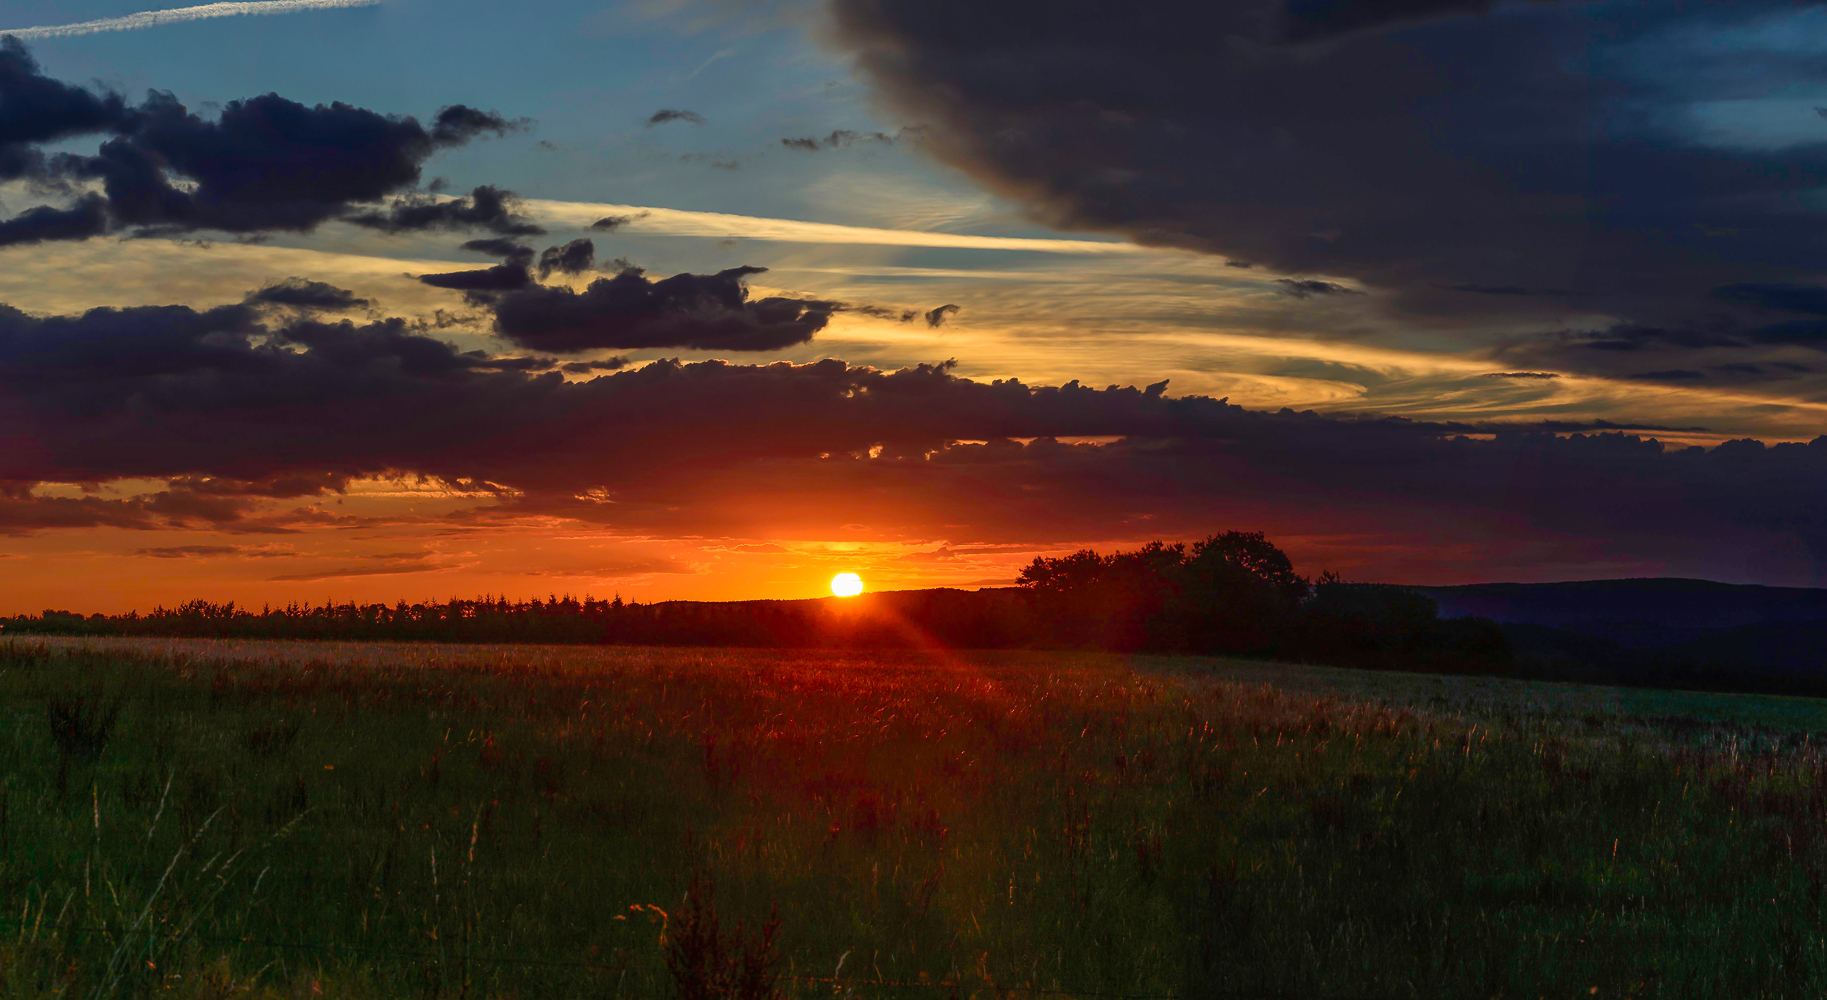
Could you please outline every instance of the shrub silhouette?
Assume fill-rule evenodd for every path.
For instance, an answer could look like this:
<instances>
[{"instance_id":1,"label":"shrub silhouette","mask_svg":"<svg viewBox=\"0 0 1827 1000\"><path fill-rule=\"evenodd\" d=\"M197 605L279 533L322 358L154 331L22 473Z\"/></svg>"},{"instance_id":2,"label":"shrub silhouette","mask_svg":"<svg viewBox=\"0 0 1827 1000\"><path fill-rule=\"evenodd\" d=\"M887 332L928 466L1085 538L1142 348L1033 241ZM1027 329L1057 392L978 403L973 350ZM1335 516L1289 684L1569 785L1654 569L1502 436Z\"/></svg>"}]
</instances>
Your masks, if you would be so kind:
<instances>
[{"instance_id":1,"label":"shrub silhouette","mask_svg":"<svg viewBox=\"0 0 1827 1000\"><path fill-rule=\"evenodd\" d=\"M752 940L739 920L732 935L725 936L715 909L714 884L702 876L694 879L668 937L666 963L682 1000L778 1000L776 940L780 926L776 908Z\"/></svg>"},{"instance_id":2,"label":"shrub silhouette","mask_svg":"<svg viewBox=\"0 0 1827 1000\"><path fill-rule=\"evenodd\" d=\"M59 753L60 761L88 764L99 760L111 736L120 709L119 702L105 702L76 697L67 699L54 699L49 703L47 713L51 735Z\"/></svg>"},{"instance_id":3,"label":"shrub silhouette","mask_svg":"<svg viewBox=\"0 0 1827 1000\"><path fill-rule=\"evenodd\" d=\"M92 764L99 760L111 736L120 708L119 701L104 702L76 697L64 699L52 699L46 709L52 739L58 750L58 764L55 779L55 790L60 800L67 791L69 772L73 764Z\"/></svg>"}]
</instances>

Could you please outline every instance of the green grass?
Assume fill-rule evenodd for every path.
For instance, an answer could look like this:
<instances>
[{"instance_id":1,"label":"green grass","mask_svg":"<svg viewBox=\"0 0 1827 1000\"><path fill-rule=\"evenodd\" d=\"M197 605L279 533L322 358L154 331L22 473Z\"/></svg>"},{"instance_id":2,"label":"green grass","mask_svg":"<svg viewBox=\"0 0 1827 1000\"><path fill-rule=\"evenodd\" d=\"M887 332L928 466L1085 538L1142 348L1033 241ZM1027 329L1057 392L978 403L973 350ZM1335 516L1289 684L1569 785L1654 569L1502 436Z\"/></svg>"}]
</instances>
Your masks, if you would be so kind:
<instances>
[{"instance_id":1,"label":"green grass","mask_svg":"<svg viewBox=\"0 0 1827 1000\"><path fill-rule=\"evenodd\" d=\"M1204 660L1023 653L935 655L721 650L123 641L98 644L5 640L0 661L0 996L673 997L667 953L686 933L686 887L715 885L715 914L750 933L778 913L781 996L1767 997L1820 995L1827 986L1827 770L1806 731L1826 728L1808 699L1695 695ZM70 712L91 719L120 708L105 746L52 738L53 705Z\"/></svg>"},{"instance_id":2,"label":"green grass","mask_svg":"<svg viewBox=\"0 0 1827 1000\"><path fill-rule=\"evenodd\" d=\"M1448 714L1469 722L1508 726L1537 725L1590 737L1653 734L1669 745L1708 746L1747 755L1827 742L1827 698L1680 691L1521 680L1496 677L1374 671L1237 660L1190 658L1156 658L1131 662L1139 669L1246 684L1270 684L1285 692L1322 695Z\"/></svg>"}]
</instances>

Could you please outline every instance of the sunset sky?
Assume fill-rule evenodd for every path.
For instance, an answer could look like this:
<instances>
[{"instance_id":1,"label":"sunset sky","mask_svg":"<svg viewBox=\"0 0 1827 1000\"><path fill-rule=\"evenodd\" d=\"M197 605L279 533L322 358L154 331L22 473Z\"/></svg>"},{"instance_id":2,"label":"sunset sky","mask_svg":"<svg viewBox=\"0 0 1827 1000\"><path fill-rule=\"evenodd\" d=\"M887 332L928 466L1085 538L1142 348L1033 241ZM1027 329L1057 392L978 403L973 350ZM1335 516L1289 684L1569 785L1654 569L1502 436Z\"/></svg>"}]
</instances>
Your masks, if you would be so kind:
<instances>
[{"instance_id":1,"label":"sunset sky","mask_svg":"<svg viewBox=\"0 0 1827 1000\"><path fill-rule=\"evenodd\" d=\"M132 18L148 0L17 0L0 20L0 265L0 612L118 611L201 598L250 604L569 593L653 600L816 596L842 570L878 589L1007 585L1034 555L1262 529L1307 573L1428 584L1670 575L1787 586L1827 583L1827 4L1765 0L1708 5L1649 0L1239 0L1219 3L908 0L549 2L282 0L255 14Z\"/></svg>"}]
</instances>

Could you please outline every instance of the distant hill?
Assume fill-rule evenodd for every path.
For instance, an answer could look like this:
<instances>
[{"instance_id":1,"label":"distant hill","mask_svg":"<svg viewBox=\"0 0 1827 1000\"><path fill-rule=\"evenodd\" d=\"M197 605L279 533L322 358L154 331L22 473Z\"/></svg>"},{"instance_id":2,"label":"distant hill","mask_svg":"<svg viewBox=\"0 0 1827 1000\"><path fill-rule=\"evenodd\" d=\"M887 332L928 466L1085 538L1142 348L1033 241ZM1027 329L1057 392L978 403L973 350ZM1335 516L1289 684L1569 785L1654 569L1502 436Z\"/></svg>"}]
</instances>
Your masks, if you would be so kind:
<instances>
[{"instance_id":1,"label":"distant hill","mask_svg":"<svg viewBox=\"0 0 1827 1000\"><path fill-rule=\"evenodd\" d=\"M1437 601L1441 617L1486 617L1501 623L1519 657L1598 670L1622 669L1633 675L1681 674L1694 669L1721 675L1743 675L1746 671L1794 676L1798 672L1818 675L1827 686L1827 589L1767 587L1688 579L1642 578L1538 584L1493 584L1407 588Z\"/></svg>"},{"instance_id":2,"label":"distant hill","mask_svg":"<svg viewBox=\"0 0 1827 1000\"><path fill-rule=\"evenodd\" d=\"M1766 587L1677 578L1640 578L1533 584L1486 584L1408 588L1436 599L1442 617L1480 616L1507 623L1526 623L1588 631L1578 626L1602 623L1613 626L1631 624L1659 629L1708 630L1777 623L1827 621L1827 589Z\"/></svg>"}]
</instances>

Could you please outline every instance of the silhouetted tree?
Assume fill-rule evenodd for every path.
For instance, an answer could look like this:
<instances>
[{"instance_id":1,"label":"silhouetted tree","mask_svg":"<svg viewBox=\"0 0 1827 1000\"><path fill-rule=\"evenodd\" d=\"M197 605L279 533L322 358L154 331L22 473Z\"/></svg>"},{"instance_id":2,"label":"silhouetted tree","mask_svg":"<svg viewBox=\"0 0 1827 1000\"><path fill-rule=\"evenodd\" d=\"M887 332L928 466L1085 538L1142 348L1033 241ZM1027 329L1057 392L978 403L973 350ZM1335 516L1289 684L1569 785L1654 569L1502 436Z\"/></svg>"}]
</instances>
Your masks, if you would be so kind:
<instances>
[{"instance_id":1,"label":"silhouetted tree","mask_svg":"<svg viewBox=\"0 0 1827 1000\"><path fill-rule=\"evenodd\" d=\"M1294 572L1290 559L1261 533L1231 531L1196 542L1189 551L1184 543L1151 542L1136 550L1104 556L1088 549L1058 558L1038 557L1021 572L1018 582L1031 596L1045 633L1038 638L1044 644L1126 650L1250 653L1268 651L1311 590L1309 582Z\"/></svg>"}]
</instances>

